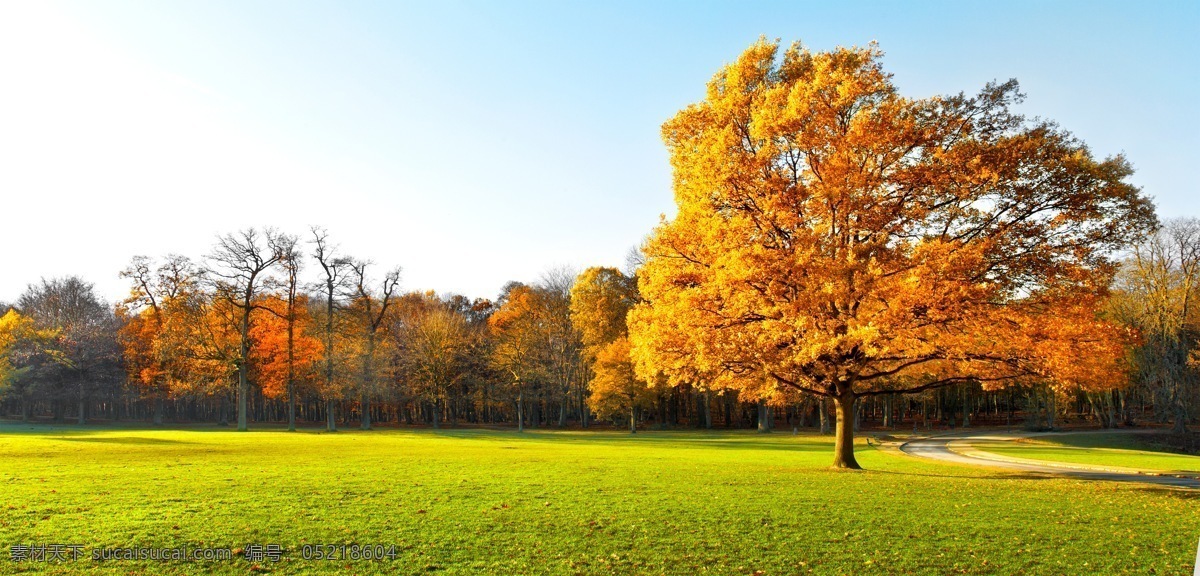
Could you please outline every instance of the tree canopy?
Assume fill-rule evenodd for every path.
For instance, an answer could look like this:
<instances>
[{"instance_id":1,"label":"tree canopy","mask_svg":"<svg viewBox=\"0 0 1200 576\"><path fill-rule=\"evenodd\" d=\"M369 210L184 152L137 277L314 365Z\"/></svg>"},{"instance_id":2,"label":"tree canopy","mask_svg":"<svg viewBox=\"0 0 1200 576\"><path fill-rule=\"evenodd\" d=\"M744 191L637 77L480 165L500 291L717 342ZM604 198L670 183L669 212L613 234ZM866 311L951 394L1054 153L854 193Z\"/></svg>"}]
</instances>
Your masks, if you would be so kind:
<instances>
[{"instance_id":1,"label":"tree canopy","mask_svg":"<svg viewBox=\"0 0 1200 576\"><path fill-rule=\"evenodd\" d=\"M1108 386L1120 371L1122 330L1095 314L1115 269L1112 253L1156 222L1151 203L1127 179L1133 170L1122 156L1096 160L1085 144L1050 121L1025 118L1011 110L1023 98L1015 81L988 84L978 93L916 99L901 96L882 66L882 52L874 45L815 53L796 43L781 52L779 44L760 40L712 78L703 101L686 107L662 127L670 155L677 215L657 227L644 247L647 260L638 277L643 302L631 313L631 341L639 373L646 379L660 373L673 383L703 375L736 388L787 387L835 400L839 417L836 466L855 467L848 415L859 395L918 391L971 380L997 386L1023 379L1041 379L1063 386Z\"/></svg>"}]
</instances>

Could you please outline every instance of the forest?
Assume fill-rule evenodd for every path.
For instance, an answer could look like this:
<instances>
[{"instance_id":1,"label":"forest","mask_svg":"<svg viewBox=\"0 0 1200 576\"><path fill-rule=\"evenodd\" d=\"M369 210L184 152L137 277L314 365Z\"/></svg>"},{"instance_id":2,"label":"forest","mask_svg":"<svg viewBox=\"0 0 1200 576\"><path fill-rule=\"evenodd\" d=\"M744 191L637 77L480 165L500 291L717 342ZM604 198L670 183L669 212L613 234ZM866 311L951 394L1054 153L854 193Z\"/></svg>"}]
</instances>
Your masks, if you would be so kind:
<instances>
[{"instance_id":1,"label":"forest","mask_svg":"<svg viewBox=\"0 0 1200 576\"><path fill-rule=\"evenodd\" d=\"M78 277L46 279L32 285L0 317L4 415L22 420L77 421L215 422L222 425L261 423L327 427L502 425L519 427L728 428L786 429L815 427L830 432L833 406L820 397L783 389L760 392L697 382L674 384L641 380L632 370L625 315L640 300L635 272L595 266L579 273L555 268L533 283L510 282L495 300L401 291L399 268L375 275L373 264L338 254L323 229L313 228L304 239L269 229L249 229L221 237L212 254L198 261L185 256L135 257L121 275L130 281L130 298L112 305L97 296L90 284ZM1128 365L1118 386L1100 390L1060 390L1033 379L996 391L970 381L914 393L870 396L855 405L854 425L923 430L985 423L1050 428L1064 421L1082 420L1106 427L1194 422L1197 415L1197 340L1200 318L1194 302L1200 287L1200 222L1178 219L1129 250L1105 312L1140 338L1126 350Z\"/></svg>"}]
</instances>

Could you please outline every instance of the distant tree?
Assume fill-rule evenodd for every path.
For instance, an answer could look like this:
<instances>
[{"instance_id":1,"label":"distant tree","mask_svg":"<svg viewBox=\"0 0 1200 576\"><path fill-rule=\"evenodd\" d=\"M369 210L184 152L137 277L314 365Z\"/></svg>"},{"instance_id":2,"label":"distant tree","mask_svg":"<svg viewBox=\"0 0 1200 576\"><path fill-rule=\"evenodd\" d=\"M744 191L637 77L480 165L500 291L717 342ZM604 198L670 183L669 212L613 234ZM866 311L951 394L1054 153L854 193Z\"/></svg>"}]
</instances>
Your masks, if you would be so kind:
<instances>
[{"instance_id":1,"label":"distant tree","mask_svg":"<svg viewBox=\"0 0 1200 576\"><path fill-rule=\"evenodd\" d=\"M31 318L23 315L10 306L4 306L5 311L0 317L0 398L14 399L20 402L22 419L29 419L29 403L32 398L33 383L26 377L41 365L54 365L66 360L57 353L54 344L59 332L55 329L38 329Z\"/></svg>"},{"instance_id":2,"label":"distant tree","mask_svg":"<svg viewBox=\"0 0 1200 576\"><path fill-rule=\"evenodd\" d=\"M6 391L17 374L17 370L12 361L12 351L18 341L22 339L22 333L32 328L32 321L9 308L0 317L0 396Z\"/></svg>"},{"instance_id":3,"label":"distant tree","mask_svg":"<svg viewBox=\"0 0 1200 576\"><path fill-rule=\"evenodd\" d=\"M565 427L572 388L577 382L582 385L584 368L580 335L571 319L571 293L577 272L571 268L557 267L544 273L537 286L543 296L538 300L544 309L543 313L547 353L546 357L548 374L556 386L554 391L559 403L558 427Z\"/></svg>"},{"instance_id":4,"label":"distant tree","mask_svg":"<svg viewBox=\"0 0 1200 576\"><path fill-rule=\"evenodd\" d=\"M525 396L528 386L545 375L545 357L547 350L545 345L544 308L539 300L542 296L537 289L521 284L512 284L505 287L503 300L487 321L493 335L492 361L497 370L507 375L516 393L516 399L518 431L524 431L525 415Z\"/></svg>"},{"instance_id":5,"label":"distant tree","mask_svg":"<svg viewBox=\"0 0 1200 576\"><path fill-rule=\"evenodd\" d=\"M636 279L625 275L615 268L601 267L591 267L579 274L570 293L570 305L571 317L586 349L593 357L599 348L627 334L626 317L638 300Z\"/></svg>"},{"instance_id":6,"label":"distant tree","mask_svg":"<svg viewBox=\"0 0 1200 576\"><path fill-rule=\"evenodd\" d=\"M160 343L162 356L171 360L171 395L176 396L190 395L214 399L218 400L217 421L220 425L228 424L228 406L231 396L236 396L241 355L240 310L234 304L206 289L200 282L203 277L201 271L194 277L196 281L179 283L180 288L167 308L167 321ZM183 274L177 274L178 279L188 278Z\"/></svg>"},{"instance_id":7,"label":"distant tree","mask_svg":"<svg viewBox=\"0 0 1200 576\"><path fill-rule=\"evenodd\" d=\"M122 384L121 347L117 340L118 322L110 306L95 294L93 285L75 276L42 281L36 285L30 285L17 301L17 308L30 318L38 330L53 330L55 334L52 356L56 361L44 363L35 375L35 381L52 397L62 400L73 396L78 404L77 420L80 425L87 421L87 405L93 395L105 388L113 390Z\"/></svg>"},{"instance_id":8,"label":"distant tree","mask_svg":"<svg viewBox=\"0 0 1200 576\"><path fill-rule=\"evenodd\" d=\"M341 392L335 382L335 360L338 356L338 351L335 345L335 312L338 298L347 287L351 263L350 259L336 255L336 248L331 245L326 230L314 226L310 231L312 235L313 257L318 263L323 274L317 286L324 299L324 326L322 331L324 339L324 379L320 392L326 406L326 427L328 431L336 431L336 401L341 398Z\"/></svg>"},{"instance_id":9,"label":"distant tree","mask_svg":"<svg viewBox=\"0 0 1200 576\"><path fill-rule=\"evenodd\" d=\"M1200 397L1200 219L1168 220L1162 228L1136 245L1121 271L1113 306L1116 317L1141 333L1141 342L1134 352L1136 378L1154 394L1154 407L1173 422L1175 433L1184 433L1195 404Z\"/></svg>"},{"instance_id":10,"label":"distant tree","mask_svg":"<svg viewBox=\"0 0 1200 576\"><path fill-rule=\"evenodd\" d=\"M285 354L286 374L285 388L288 407L288 431L296 431L296 379L297 375L296 334L298 315L305 310L304 303L299 301L304 298L299 292L300 285L299 276L302 269L302 253L298 246L298 238L289 236L282 239L280 243L281 257L278 263L283 272L282 276L272 283L277 291L282 292L282 297L278 299L283 306L265 306L264 309L283 321L286 327L286 350ZM312 362L310 358L302 359L306 366ZM307 351L312 352L316 348L309 347Z\"/></svg>"},{"instance_id":11,"label":"distant tree","mask_svg":"<svg viewBox=\"0 0 1200 576\"><path fill-rule=\"evenodd\" d=\"M367 268L371 263L367 261L352 261L350 264L351 308L358 321L358 327L364 344L360 355L361 369L359 382L360 400L360 429L365 430L371 429L370 411L370 397L375 392L376 350L378 334L384 322L395 291L399 283L400 267L393 268L385 274L378 292L369 286Z\"/></svg>"},{"instance_id":12,"label":"distant tree","mask_svg":"<svg viewBox=\"0 0 1200 576\"><path fill-rule=\"evenodd\" d=\"M646 383L635 373L630 354L630 344L628 338L623 335L614 340L603 345L595 352L594 375L590 383L591 394L588 400L590 406L601 418L623 413L629 415L629 428L631 435L636 433L637 411L650 405L654 397Z\"/></svg>"},{"instance_id":13,"label":"distant tree","mask_svg":"<svg viewBox=\"0 0 1200 576\"><path fill-rule=\"evenodd\" d=\"M864 396L914 392L972 381L992 388L1023 380L1045 381L1061 387L1119 385L1123 331L1096 316L1115 268L1111 255L1154 223L1153 206L1127 178L1133 171L1124 157L1095 160L1084 144L1049 121L1025 119L1010 110L1022 98L1015 81L988 85L976 96L901 97L881 64L882 53L873 46L813 53L797 44L780 54L778 44L760 41L712 78L704 100L684 109L662 127L673 170L677 216L659 225L643 249L648 259L638 273L642 303L631 314L631 343L639 374L649 378L662 374L672 383L687 383L699 370L722 385L760 396L779 386L833 400L837 416L834 467L859 468L852 449L855 401Z\"/></svg>"},{"instance_id":14,"label":"distant tree","mask_svg":"<svg viewBox=\"0 0 1200 576\"><path fill-rule=\"evenodd\" d=\"M440 414L447 403L450 389L467 375L472 347L473 332L466 318L429 294L426 298L427 304L406 328L402 337L406 345L404 360L407 371L426 397L433 403L433 426L439 428Z\"/></svg>"},{"instance_id":15,"label":"distant tree","mask_svg":"<svg viewBox=\"0 0 1200 576\"><path fill-rule=\"evenodd\" d=\"M582 340L585 355L592 365L592 377L589 383L590 392L589 405L603 417L619 413L629 414L630 433L636 433L636 411L651 399L646 381L635 374L631 363L626 317L638 300L636 281L615 268L593 267L583 271L576 280L570 294L571 318Z\"/></svg>"},{"instance_id":16,"label":"distant tree","mask_svg":"<svg viewBox=\"0 0 1200 576\"><path fill-rule=\"evenodd\" d=\"M182 363L186 360L171 346L167 337L170 324L182 321L178 309L188 293L195 291L199 280L198 272L188 258L178 255L169 255L157 268L152 259L145 256L135 256L128 267L119 275L131 281L130 295L117 306L117 314L123 319L120 335L129 380L137 385L144 395L154 402L154 424L163 423L164 405L185 369Z\"/></svg>"},{"instance_id":17,"label":"distant tree","mask_svg":"<svg viewBox=\"0 0 1200 576\"><path fill-rule=\"evenodd\" d=\"M249 335L254 316L253 312L260 307L258 297L272 267L286 255L289 246L294 245L294 239L271 228L260 232L252 227L219 237L216 247L208 257L207 275L212 280L216 296L236 308L239 336L239 343L236 361L238 374L237 399L237 409L238 431L248 430L248 416L247 412L249 391L248 362L253 342Z\"/></svg>"}]
</instances>

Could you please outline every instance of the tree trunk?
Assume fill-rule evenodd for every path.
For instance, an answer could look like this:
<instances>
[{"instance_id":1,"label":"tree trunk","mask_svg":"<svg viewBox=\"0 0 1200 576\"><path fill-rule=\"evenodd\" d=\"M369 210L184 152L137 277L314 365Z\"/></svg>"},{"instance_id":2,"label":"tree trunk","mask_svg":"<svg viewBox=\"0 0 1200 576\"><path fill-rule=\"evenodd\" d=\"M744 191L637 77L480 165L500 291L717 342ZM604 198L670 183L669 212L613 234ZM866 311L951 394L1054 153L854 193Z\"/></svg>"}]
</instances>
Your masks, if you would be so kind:
<instances>
[{"instance_id":1,"label":"tree trunk","mask_svg":"<svg viewBox=\"0 0 1200 576\"><path fill-rule=\"evenodd\" d=\"M965 428L970 426L970 399L968 391L964 384L961 389L962 417L962 426Z\"/></svg>"},{"instance_id":2,"label":"tree trunk","mask_svg":"<svg viewBox=\"0 0 1200 576\"><path fill-rule=\"evenodd\" d=\"M295 381L294 366L295 361L294 350L294 301L289 306L288 337L287 349L288 361L287 393L288 411L288 431L296 431L296 403L294 379Z\"/></svg>"},{"instance_id":3,"label":"tree trunk","mask_svg":"<svg viewBox=\"0 0 1200 576\"><path fill-rule=\"evenodd\" d=\"M164 418L164 402L163 397L159 396L155 398L155 410L153 420L154 425L162 425Z\"/></svg>"},{"instance_id":4,"label":"tree trunk","mask_svg":"<svg viewBox=\"0 0 1200 576\"><path fill-rule=\"evenodd\" d=\"M1048 428L1054 429L1055 425L1056 409L1056 405L1054 391L1046 390L1046 420Z\"/></svg>"},{"instance_id":5,"label":"tree trunk","mask_svg":"<svg viewBox=\"0 0 1200 576\"><path fill-rule=\"evenodd\" d=\"M820 432L822 435L826 435L830 433L830 428L826 398L822 397L819 403L820 427Z\"/></svg>"},{"instance_id":6,"label":"tree trunk","mask_svg":"<svg viewBox=\"0 0 1200 576\"><path fill-rule=\"evenodd\" d=\"M769 418L768 413L768 408L764 399L759 399L757 409L758 413L757 424L757 431L760 433L766 433L770 432Z\"/></svg>"},{"instance_id":7,"label":"tree trunk","mask_svg":"<svg viewBox=\"0 0 1200 576\"><path fill-rule=\"evenodd\" d=\"M329 394L332 388L334 365L333 327L334 305L334 287L331 276L326 284L327 292L326 311L325 340L325 393ZM337 429L335 416L334 403L332 399L326 399L326 430L334 433Z\"/></svg>"},{"instance_id":8,"label":"tree trunk","mask_svg":"<svg viewBox=\"0 0 1200 576\"><path fill-rule=\"evenodd\" d=\"M370 401L369 397L373 384L373 359L375 344L375 340L373 328L367 339L367 350L364 360L364 376L360 393L360 428L363 430L371 430Z\"/></svg>"},{"instance_id":9,"label":"tree trunk","mask_svg":"<svg viewBox=\"0 0 1200 576\"><path fill-rule=\"evenodd\" d=\"M856 398L853 393L845 392L835 398L836 417L835 457L833 467L837 468L862 469L855 459L854 450L854 436L853 423L855 402Z\"/></svg>"},{"instance_id":10,"label":"tree trunk","mask_svg":"<svg viewBox=\"0 0 1200 576\"><path fill-rule=\"evenodd\" d=\"M630 405L630 417L629 421L630 425L630 434L636 434L636 407L634 403L631 398Z\"/></svg>"},{"instance_id":11,"label":"tree trunk","mask_svg":"<svg viewBox=\"0 0 1200 576\"><path fill-rule=\"evenodd\" d=\"M1186 435L1188 431L1187 427L1188 415L1187 407L1183 400L1183 394L1180 392L1179 397L1175 403L1174 408L1173 426L1172 430L1173 434Z\"/></svg>"},{"instance_id":12,"label":"tree trunk","mask_svg":"<svg viewBox=\"0 0 1200 576\"><path fill-rule=\"evenodd\" d=\"M240 355L238 366L237 420L237 431L248 431L248 401L249 387L247 374L249 347L249 318L250 310L247 306L242 313Z\"/></svg>"},{"instance_id":13,"label":"tree trunk","mask_svg":"<svg viewBox=\"0 0 1200 576\"><path fill-rule=\"evenodd\" d=\"M712 429L711 395L710 397L711 392L706 389L704 393L704 409L705 429Z\"/></svg>"},{"instance_id":14,"label":"tree trunk","mask_svg":"<svg viewBox=\"0 0 1200 576\"><path fill-rule=\"evenodd\" d=\"M435 399L432 404L431 409L432 415L432 424L434 429L440 429L439 417L440 407L440 403Z\"/></svg>"},{"instance_id":15,"label":"tree trunk","mask_svg":"<svg viewBox=\"0 0 1200 576\"><path fill-rule=\"evenodd\" d=\"M524 432L524 416L523 395L523 391L519 389L517 399L517 414L518 432Z\"/></svg>"},{"instance_id":16,"label":"tree trunk","mask_svg":"<svg viewBox=\"0 0 1200 576\"><path fill-rule=\"evenodd\" d=\"M586 405L585 392L585 387L581 384L579 387L579 408L581 421L581 425L584 429L589 427L589 413Z\"/></svg>"},{"instance_id":17,"label":"tree trunk","mask_svg":"<svg viewBox=\"0 0 1200 576\"><path fill-rule=\"evenodd\" d=\"M723 400L724 422L726 428L732 428L733 424L732 419L732 409L729 391L725 390L722 395Z\"/></svg>"}]
</instances>

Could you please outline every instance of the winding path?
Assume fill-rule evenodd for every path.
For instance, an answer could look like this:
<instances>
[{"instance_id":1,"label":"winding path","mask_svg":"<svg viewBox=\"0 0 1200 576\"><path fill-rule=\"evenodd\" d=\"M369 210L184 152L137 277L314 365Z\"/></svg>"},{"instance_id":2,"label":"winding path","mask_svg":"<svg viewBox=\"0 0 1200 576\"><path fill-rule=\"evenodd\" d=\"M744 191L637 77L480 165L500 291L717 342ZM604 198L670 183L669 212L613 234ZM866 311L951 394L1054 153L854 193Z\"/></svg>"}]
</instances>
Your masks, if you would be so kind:
<instances>
[{"instance_id":1,"label":"winding path","mask_svg":"<svg viewBox=\"0 0 1200 576\"><path fill-rule=\"evenodd\" d=\"M977 450L972 445L972 441L1010 441L1026 437L1033 434L1005 434L980 432L932 437L906 442L899 447L902 452L915 456L953 463L1010 470L1086 480L1132 482L1151 484L1178 489L1200 489L1200 478L1167 474L1159 475L1140 472L1134 469L1050 462L1003 456Z\"/></svg>"}]
</instances>

